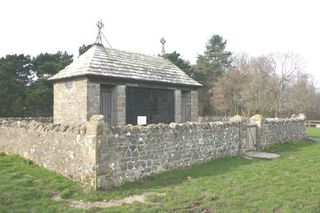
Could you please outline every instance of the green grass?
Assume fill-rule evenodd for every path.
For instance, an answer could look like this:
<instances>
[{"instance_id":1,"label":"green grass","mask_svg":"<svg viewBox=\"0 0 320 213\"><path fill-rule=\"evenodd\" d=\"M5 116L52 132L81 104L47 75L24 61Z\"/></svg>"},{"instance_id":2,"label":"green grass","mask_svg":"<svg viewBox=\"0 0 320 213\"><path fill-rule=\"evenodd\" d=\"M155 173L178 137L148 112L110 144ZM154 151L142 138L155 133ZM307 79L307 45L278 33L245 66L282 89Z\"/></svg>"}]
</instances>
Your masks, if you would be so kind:
<instances>
[{"instance_id":1,"label":"green grass","mask_svg":"<svg viewBox=\"0 0 320 213\"><path fill-rule=\"evenodd\" d=\"M320 128L310 127L308 128L307 129L307 135L313 137L320 137Z\"/></svg>"},{"instance_id":2,"label":"green grass","mask_svg":"<svg viewBox=\"0 0 320 213\"><path fill-rule=\"evenodd\" d=\"M0 155L0 212L108 212L200 212L206 209L216 212L270 212L278 210L282 212L320 212L320 144L306 141L273 146L267 150L280 153L281 157L272 161L264 160L249 160L237 157L215 160L185 169L176 169L151 177L139 182L125 184L119 188L103 192L94 192L84 189L58 174L51 172L17 156ZM64 200L55 202L52 197L57 194L65 198L80 200L107 200L121 198L134 194L140 194L145 192L154 192L165 193L165 196L151 195L147 197L149 204L137 203L104 209L94 208L84 210L69 207Z\"/></svg>"}]
</instances>

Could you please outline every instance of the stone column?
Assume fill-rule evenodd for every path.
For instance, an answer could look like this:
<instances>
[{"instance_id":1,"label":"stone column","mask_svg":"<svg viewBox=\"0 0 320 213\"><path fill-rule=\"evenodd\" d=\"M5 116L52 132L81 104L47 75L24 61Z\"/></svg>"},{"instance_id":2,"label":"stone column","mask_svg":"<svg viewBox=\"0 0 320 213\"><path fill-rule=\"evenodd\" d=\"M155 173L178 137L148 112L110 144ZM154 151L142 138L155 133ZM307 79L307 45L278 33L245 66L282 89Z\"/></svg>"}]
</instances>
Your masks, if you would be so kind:
<instances>
[{"instance_id":1,"label":"stone column","mask_svg":"<svg viewBox=\"0 0 320 213\"><path fill-rule=\"evenodd\" d=\"M118 126L122 126L126 125L126 86L124 85L118 85L113 89L112 96L113 101L112 108L112 115L113 113L112 120L112 124Z\"/></svg>"},{"instance_id":2,"label":"stone column","mask_svg":"<svg viewBox=\"0 0 320 213\"><path fill-rule=\"evenodd\" d=\"M174 93L174 122L177 123L181 122L181 90L175 90Z\"/></svg>"},{"instance_id":3,"label":"stone column","mask_svg":"<svg viewBox=\"0 0 320 213\"><path fill-rule=\"evenodd\" d=\"M191 92L191 121L196 122L194 121L198 121L198 91L194 90L192 91Z\"/></svg>"},{"instance_id":4,"label":"stone column","mask_svg":"<svg viewBox=\"0 0 320 213\"><path fill-rule=\"evenodd\" d=\"M91 116L100 114L100 83L88 80L87 85L87 120L90 120Z\"/></svg>"}]
</instances>

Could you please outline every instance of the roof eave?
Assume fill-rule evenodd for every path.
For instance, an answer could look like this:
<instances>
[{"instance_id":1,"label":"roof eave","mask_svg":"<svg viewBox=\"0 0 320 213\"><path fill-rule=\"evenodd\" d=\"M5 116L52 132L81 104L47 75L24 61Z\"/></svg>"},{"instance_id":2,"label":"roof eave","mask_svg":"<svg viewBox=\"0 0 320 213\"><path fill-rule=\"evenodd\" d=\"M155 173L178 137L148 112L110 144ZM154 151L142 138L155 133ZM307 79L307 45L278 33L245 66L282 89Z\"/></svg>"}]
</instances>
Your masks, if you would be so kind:
<instances>
[{"instance_id":1,"label":"roof eave","mask_svg":"<svg viewBox=\"0 0 320 213\"><path fill-rule=\"evenodd\" d=\"M80 75L76 75L61 77L54 77L54 76L48 79L50 81L57 81L69 79L82 77L86 77L91 78L91 77L98 78L96 77L105 79L122 81L129 82L141 82L159 84L163 85L178 86L191 87L195 88L199 88L203 86L203 85L197 82L197 84L191 84L185 83L187 84L171 82L161 81L154 81L137 79L129 78L125 78L108 76L91 74L82 74Z\"/></svg>"},{"instance_id":2,"label":"roof eave","mask_svg":"<svg viewBox=\"0 0 320 213\"><path fill-rule=\"evenodd\" d=\"M159 84L165 85L169 85L173 86L175 85L180 86L191 87L198 88L203 87L203 85L197 82L197 84L187 84L171 82L151 80L145 80L129 78L116 77L100 75L90 74L83 75L89 78L90 77L98 77L111 80L118 80L128 82L143 82Z\"/></svg>"}]
</instances>

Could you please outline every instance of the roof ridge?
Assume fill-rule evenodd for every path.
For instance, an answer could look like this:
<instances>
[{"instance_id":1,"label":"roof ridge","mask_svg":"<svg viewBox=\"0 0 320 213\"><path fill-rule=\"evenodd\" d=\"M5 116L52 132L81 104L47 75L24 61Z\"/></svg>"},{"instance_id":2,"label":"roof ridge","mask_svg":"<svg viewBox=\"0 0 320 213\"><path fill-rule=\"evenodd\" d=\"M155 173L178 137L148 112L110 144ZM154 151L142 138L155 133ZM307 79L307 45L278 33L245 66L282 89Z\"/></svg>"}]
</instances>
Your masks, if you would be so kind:
<instances>
[{"instance_id":1,"label":"roof ridge","mask_svg":"<svg viewBox=\"0 0 320 213\"><path fill-rule=\"evenodd\" d=\"M156 56L143 53L141 53L133 51L129 51L115 48L111 48L102 46L103 49L108 50L119 51L125 53L139 55L149 57L160 59L166 59L160 56Z\"/></svg>"}]
</instances>

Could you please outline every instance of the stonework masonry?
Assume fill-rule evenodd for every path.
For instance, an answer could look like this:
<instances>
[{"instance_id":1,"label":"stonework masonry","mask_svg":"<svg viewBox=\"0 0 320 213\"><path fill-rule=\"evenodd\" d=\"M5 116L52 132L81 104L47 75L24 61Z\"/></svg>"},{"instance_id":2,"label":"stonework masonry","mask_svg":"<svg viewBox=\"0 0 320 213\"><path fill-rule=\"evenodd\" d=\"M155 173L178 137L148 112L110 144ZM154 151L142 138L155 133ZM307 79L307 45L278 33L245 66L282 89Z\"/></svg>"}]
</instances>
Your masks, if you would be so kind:
<instances>
[{"instance_id":1,"label":"stonework masonry","mask_svg":"<svg viewBox=\"0 0 320 213\"><path fill-rule=\"evenodd\" d=\"M132 181L173 168L186 166L207 161L212 159L242 155L246 150L247 138L247 122L234 123L228 122L189 122L180 124L172 123L168 125L158 124L143 126L135 126L129 125L121 127L107 127L101 115L96 115L91 117L90 121L83 125L62 125L29 121L12 121L4 120L0 121L0 151L9 154L17 154L31 160L40 165L95 189L104 189L116 186L128 181ZM258 130L257 148L261 149L274 144L301 140L306 137L304 120L294 119L284 119L280 120L263 120Z\"/></svg>"},{"instance_id":2,"label":"stonework masonry","mask_svg":"<svg viewBox=\"0 0 320 213\"><path fill-rule=\"evenodd\" d=\"M36 121L46 123L53 123L53 117L0 117L0 121L4 120L11 121Z\"/></svg>"},{"instance_id":3,"label":"stonework masonry","mask_svg":"<svg viewBox=\"0 0 320 213\"><path fill-rule=\"evenodd\" d=\"M282 120L274 119L267 119L261 121L261 128L258 128L258 139L260 140L258 143L258 149L262 150L263 149L271 145L281 143L284 141L290 141L301 140L305 138L306 136L306 129L305 125L302 125L301 122L292 122L292 119L280 119Z\"/></svg>"},{"instance_id":4,"label":"stonework masonry","mask_svg":"<svg viewBox=\"0 0 320 213\"><path fill-rule=\"evenodd\" d=\"M193 106L192 107L191 100L191 91L187 91L186 93L187 93L186 110L186 120L182 122L191 121L197 121L195 120L191 120L191 111L193 107L195 107L194 111L195 110L197 110L196 113L197 111L197 116L198 114L198 109L197 107L198 103L198 101L196 106Z\"/></svg>"},{"instance_id":5,"label":"stonework masonry","mask_svg":"<svg viewBox=\"0 0 320 213\"><path fill-rule=\"evenodd\" d=\"M217 158L240 155L244 152L243 147L239 143L240 139L245 132L241 131L239 124L218 124L210 123L196 124L192 123L176 124L173 123L169 125L160 124L154 125L149 125L145 127L135 126L116 127L106 128L106 131L101 135L101 139L97 144L97 188L107 188L117 186L126 181L132 181L173 168L179 167L183 167Z\"/></svg>"},{"instance_id":6,"label":"stonework masonry","mask_svg":"<svg viewBox=\"0 0 320 213\"><path fill-rule=\"evenodd\" d=\"M53 112L54 116L54 123L67 124L73 125L78 124L85 123L87 120L87 92L88 78L81 78L56 82L55 81L54 88L54 108Z\"/></svg>"},{"instance_id":7,"label":"stonework masonry","mask_svg":"<svg viewBox=\"0 0 320 213\"><path fill-rule=\"evenodd\" d=\"M77 78L79 79L74 79L55 82L54 87L54 123L59 124L71 125L75 125L87 122L91 116L100 113L100 83L90 80L86 78Z\"/></svg>"},{"instance_id":8,"label":"stonework masonry","mask_svg":"<svg viewBox=\"0 0 320 213\"><path fill-rule=\"evenodd\" d=\"M126 123L126 86L124 85L118 85L114 87L112 93L113 104L112 109L113 113L112 114L112 121L113 125L118 126L124 126Z\"/></svg>"},{"instance_id":9,"label":"stonework masonry","mask_svg":"<svg viewBox=\"0 0 320 213\"><path fill-rule=\"evenodd\" d=\"M191 107L192 105L191 110L191 121L197 121L198 119L198 91L191 91Z\"/></svg>"},{"instance_id":10,"label":"stonework masonry","mask_svg":"<svg viewBox=\"0 0 320 213\"><path fill-rule=\"evenodd\" d=\"M11 154L17 154L36 163L48 169L59 173L85 185L95 186L95 161L95 146L96 144L95 135L91 135L86 133L87 126L85 125L71 127L67 126L48 123L42 123L34 121L10 121L2 120L0 123L0 152Z\"/></svg>"},{"instance_id":11,"label":"stonework masonry","mask_svg":"<svg viewBox=\"0 0 320 213\"><path fill-rule=\"evenodd\" d=\"M177 123L181 122L181 90L174 90L174 122Z\"/></svg>"},{"instance_id":12,"label":"stonework masonry","mask_svg":"<svg viewBox=\"0 0 320 213\"><path fill-rule=\"evenodd\" d=\"M54 113L53 119L55 124L76 125L87 122L91 116L100 114L100 92L101 82L90 78L82 77L77 78L67 79L54 82ZM112 115L111 117L112 125L117 126L122 126L126 125L126 84L120 85L110 85L112 88ZM198 90L191 90L186 103L187 105L188 113L187 120L192 121L197 121L198 111ZM181 112L181 89L174 89L174 122L179 123L182 117Z\"/></svg>"},{"instance_id":13,"label":"stonework masonry","mask_svg":"<svg viewBox=\"0 0 320 213\"><path fill-rule=\"evenodd\" d=\"M100 114L100 83L95 82L90 80L88 80L87 83L87 99L86 103L87 107L87 119L86 121L90 119L92 115Z\"/></svg>"}]
</instances>

